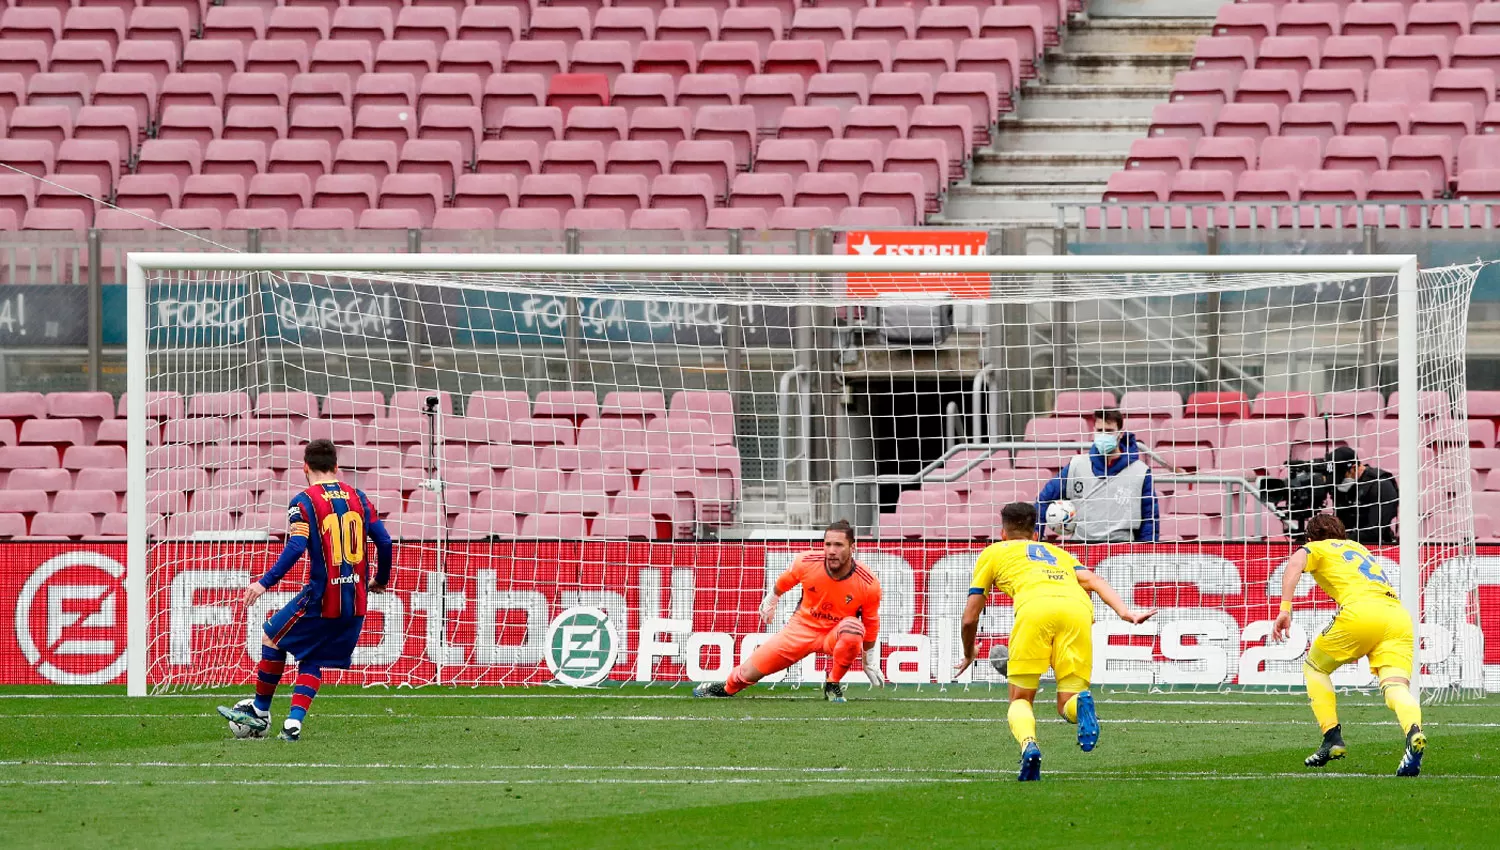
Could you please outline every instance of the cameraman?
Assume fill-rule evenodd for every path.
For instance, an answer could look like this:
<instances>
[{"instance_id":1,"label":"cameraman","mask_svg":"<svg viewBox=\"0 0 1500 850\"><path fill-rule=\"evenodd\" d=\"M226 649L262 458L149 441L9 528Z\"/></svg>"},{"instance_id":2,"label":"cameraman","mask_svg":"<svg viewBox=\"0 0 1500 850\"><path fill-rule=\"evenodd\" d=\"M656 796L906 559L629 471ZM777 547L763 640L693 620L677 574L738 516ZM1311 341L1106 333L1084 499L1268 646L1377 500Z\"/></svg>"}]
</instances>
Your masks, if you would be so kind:
<instances>
[{"instance_id":1,"label":"cameraman","mask_svg":"<svg viewBox=\"0 0 1500 850\"><path fill-rule=\"evenodd\" d=\"M1392 526L1398 512L1399 493L1395 479L1389 472L1360 462L1355 451L1347 446L1334 449L1327 457L1328 470L1334 484L1333 502L1336 514L1348 531L1348 538L1365 545L1392 544L1398 541Z\"/></svg>"}]
</instances>

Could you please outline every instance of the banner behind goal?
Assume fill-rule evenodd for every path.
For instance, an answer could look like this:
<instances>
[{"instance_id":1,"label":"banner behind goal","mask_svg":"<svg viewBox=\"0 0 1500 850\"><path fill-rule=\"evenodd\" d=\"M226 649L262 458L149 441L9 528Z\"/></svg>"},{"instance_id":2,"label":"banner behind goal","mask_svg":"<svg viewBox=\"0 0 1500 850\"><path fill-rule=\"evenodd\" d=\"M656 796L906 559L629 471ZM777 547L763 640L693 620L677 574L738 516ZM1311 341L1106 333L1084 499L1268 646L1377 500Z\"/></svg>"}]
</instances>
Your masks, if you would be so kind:
<instances>
[{"instance_id":1,"label":"banner behind goal","mask_svg":"<svg viewBox=\"0 0 1500 850\"><path fill-rule=\"evenodd\" d=\"M1300 656L1334 608L1305 578L1289 644L1268 644L1281 573L1299 523L1343 498L1325 460L1340 445L1400 482L1399 505L1362 508L1384 574L1422 621L1423 688L1500 690L1500 668L1484 649L1500 640L1500 614L1480 607L1480 585L1500 582L1476 546L1499 532L1473 510L1483 451L1494 451L1494 422L1467 418L1463 332L1476 266L1423 271L1408 257L1035 257L220 255L139 254L131 256L129 336L131 690L138 693L250 682L263 619L300 587L301 569L247 612L235 600L276 559L307 440L333 439L347 482L366 491L397 541L395 592L374 598L354 667L337 681L392 686L719 679L794 610L789 600L764 628L755 607L773 578L836 517L860 528L859 556L883 582L881 659L892 682L948 683L958 656L958 622L976 555L997 533L1003 504L1034 500L1071 457L1090 452L1095 410L1120 409L1130 452L1149 468L1151 496L1114 507L1142 521L1128 540L1065 544L1135 602L1164 608L1156 621L1133 628L1098 610L1095 681L1104 685L1283 688L1300 684ZM981 621L980 651L1006 639L1013 614L999 598ZM821 681L817 662L787 671L786 682ZM1336 682L1368 685L1368 669L1347 668ZM971 682L1004 681L981 664Z\"/></svg>"}]
</instances>

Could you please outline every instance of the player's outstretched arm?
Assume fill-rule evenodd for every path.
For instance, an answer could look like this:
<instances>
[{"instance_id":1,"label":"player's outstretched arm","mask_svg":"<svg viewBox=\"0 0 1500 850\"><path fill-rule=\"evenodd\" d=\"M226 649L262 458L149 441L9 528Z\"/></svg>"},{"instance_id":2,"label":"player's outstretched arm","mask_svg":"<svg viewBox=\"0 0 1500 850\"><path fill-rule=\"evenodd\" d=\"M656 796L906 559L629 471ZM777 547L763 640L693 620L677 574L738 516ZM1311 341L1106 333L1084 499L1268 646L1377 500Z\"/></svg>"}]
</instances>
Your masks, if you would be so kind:
<instances>
[{"instance_id":1,"label":"player's outstretched arm","mask_svg":"<svg viewBox=\"0 0 1500 850\"><path fill-rule=\"evenodd\" d=\"M963 652L963 659L954 672L955 677L964 672L974 662L976 655L975 643L980 616L986 604L986 594L971 590L966 603L961 625L961 633Z\"/></svg>"},{"instance_id":2,"label":"player's outstretched arm","mask_svg":"<svg viewBox=\"0 0 1500 850\"><path fill-rule=\"evenodd\" d=\"M1283 577L1280 610L1272 631L1272 640L1279 643L1287 639L1291 624L1292 602L1299 581L1306 568L1307 560L1307 549L1299 548L1288 561Z\"/></svg>"},{"instance_id":3,"label":"player's outstretched arm","mask_svg":"<svg viewBox=\"0 0 1500 850\"><path fill-rule=\"evenodd\" d=\"M293 566L295 566L307 549L310 526L299 505L293 503L288 509L289 529L283 549L274 565L267 573L247 586L242 601L245 606L253 605L264 592L276 586Z\"/></svg>"},{"instance_id":4,"label":"player's outstretched arm","mask_svg":"<svg viewBox=\"0 0 1500 850\"><path fill-rule=\"evenodd\" d=\"M1157 612L1155 608L1140 610L1135 609L1125 603L1116 590L1102 577L1088 569L1078 569L1074 573L1085 590L1095 593L1124 620L1136 624L1144 622Z\"/></svg>"},{"instance_id":5,"label":"player's outstretched arm","mask_svg":"<svg viewBox=\"0 0 1500 850\"><path fill-rule=\"evenodd\" d=\"M368 589L373 593L384 593L391 579L393 560L393 543L388 531L377 517L374 522L367 526L368 533L375 546L377 554L377 569L374 581Z\"/></svg>"}]
</instances>

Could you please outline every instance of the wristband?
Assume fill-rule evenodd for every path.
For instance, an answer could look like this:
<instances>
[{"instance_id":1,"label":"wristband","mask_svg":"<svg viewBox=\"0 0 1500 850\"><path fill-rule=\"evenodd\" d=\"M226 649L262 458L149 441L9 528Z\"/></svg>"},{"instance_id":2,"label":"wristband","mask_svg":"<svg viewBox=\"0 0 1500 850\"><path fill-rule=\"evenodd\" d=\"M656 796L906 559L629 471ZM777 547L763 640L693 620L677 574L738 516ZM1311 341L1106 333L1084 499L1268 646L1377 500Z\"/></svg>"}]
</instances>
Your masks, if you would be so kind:
<instances>
[{"instance_id":1,"label":"wristband","mask_svg":"<svg viewBox=\"0 0 1500 850\"><path fill-rule=\"evenodd\" d=\"M1293 609L1293 603L1289 600L1283 599L1280 604L1280 613L1291 613Z\"/></svg>"}]
</instances>

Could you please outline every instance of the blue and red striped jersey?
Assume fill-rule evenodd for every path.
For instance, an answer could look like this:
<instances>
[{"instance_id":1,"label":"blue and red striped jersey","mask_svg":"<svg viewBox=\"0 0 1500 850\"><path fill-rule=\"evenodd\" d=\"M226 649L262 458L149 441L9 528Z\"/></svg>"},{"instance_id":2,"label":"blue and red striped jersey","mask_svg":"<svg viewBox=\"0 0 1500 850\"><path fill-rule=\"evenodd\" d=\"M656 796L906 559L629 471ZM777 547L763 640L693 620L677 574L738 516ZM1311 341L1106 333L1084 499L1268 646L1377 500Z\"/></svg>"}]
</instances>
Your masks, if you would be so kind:
<instances>
[{"instance_id":1,"label":"blue and red striped jersey","mask_svg":"<svg viewBox=\"0 0 1500 850\"><path fill-rule=\"evenodd\" d=\"M291 500L288 512L291 536L301 534L307 538L308 580L303 592L308 596L309 607L327 618L361 616L366 613L371 556L371 528L380 522L373 506L364 493L342 481L310 486Z\"/></svg>"}]
</instances>

